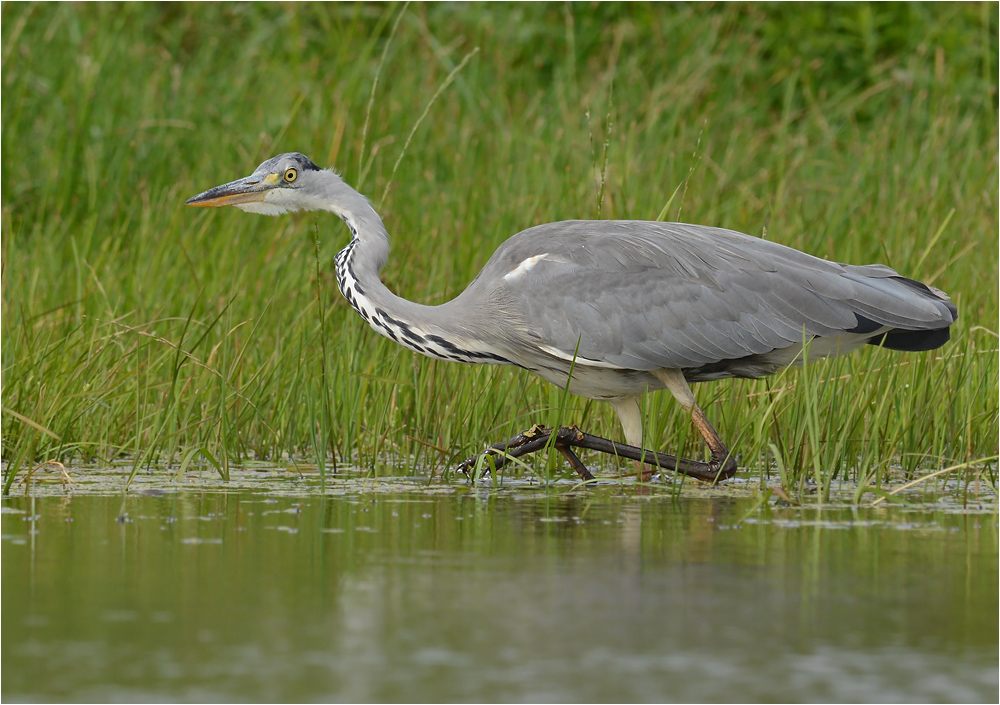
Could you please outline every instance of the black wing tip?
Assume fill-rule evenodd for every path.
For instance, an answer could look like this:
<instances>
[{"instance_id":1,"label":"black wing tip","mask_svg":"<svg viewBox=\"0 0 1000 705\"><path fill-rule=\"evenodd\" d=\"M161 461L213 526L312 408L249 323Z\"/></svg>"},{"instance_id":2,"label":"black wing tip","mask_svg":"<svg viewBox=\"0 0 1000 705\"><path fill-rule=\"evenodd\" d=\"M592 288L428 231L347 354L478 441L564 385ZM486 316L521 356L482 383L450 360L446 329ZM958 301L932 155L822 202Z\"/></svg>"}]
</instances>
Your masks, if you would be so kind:
<instances>
[{"instance_id":1,"label":"black wing tip","mask_svg":"<svg viewBox=\"0 0 1000 705\"><path fill-rule=\"evenodd\" d=\"M942 328L927 330L894 330L867 340L868 344L880 346L887 349L899 351L918 352L927 351L939 348L950 340L950 325Z\"/></svg>"},{"instance_id":2,"label":"black wing tip","mask_svg":"<svg viewBox=\"0 0 1000 705\"><path fill-rule=\"evenodd\" d=\"M878 345L891 350L916 352L936 349L942 346L950 340L950 327L958 318L958 307L950 300L944 292L918 281L904 277L892 277L909 288L932 300L937 305L940 316L939 327L915 330L905 329L895 329L868 339L867 344ZM857 326L848 332L865 334L876 331L881 325L875 321L856 312Z\"/></svg>"}]
</instances>

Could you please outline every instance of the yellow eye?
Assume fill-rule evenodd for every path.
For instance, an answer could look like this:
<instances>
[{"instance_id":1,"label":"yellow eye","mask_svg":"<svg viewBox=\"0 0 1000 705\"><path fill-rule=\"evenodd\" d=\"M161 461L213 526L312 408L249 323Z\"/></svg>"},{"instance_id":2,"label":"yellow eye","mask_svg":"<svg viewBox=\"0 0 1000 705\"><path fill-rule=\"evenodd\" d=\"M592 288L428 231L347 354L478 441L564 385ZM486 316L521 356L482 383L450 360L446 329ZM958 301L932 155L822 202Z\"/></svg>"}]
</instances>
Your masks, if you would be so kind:
<instances>
[{"instance_id":1,"label":"yellow eye","mask_svg":"<svg viewBox=\"0 0 1000 705\"><path fill-rule=\"evenodd\" d=\"M297 177L297 170L294 168L288 168L284 174L284 178L285 182L290 183L294 182Z\"/></svg>"}]
</instances>

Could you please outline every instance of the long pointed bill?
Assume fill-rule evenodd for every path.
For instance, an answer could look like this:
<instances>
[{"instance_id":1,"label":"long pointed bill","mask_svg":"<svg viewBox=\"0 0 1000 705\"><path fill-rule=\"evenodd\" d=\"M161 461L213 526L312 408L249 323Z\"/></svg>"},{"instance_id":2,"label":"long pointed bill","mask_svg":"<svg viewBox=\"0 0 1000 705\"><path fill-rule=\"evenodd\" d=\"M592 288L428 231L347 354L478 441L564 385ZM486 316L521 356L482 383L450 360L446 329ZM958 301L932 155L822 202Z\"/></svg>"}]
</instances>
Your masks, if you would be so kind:
<instances>
[{"instance_id":1,"label":"long pointed bill","mask_svg":"<svg viewBox=\"0 0 1000 705\"><path fill-rule=\"evenodd\" d=\"M208 190L185 201L186 205L198 207L217 207L231 205L236 205L263 201L268 193L279 182L279 175L271 174L263 178L253 175Z\"/></svg>"}]
</instances>

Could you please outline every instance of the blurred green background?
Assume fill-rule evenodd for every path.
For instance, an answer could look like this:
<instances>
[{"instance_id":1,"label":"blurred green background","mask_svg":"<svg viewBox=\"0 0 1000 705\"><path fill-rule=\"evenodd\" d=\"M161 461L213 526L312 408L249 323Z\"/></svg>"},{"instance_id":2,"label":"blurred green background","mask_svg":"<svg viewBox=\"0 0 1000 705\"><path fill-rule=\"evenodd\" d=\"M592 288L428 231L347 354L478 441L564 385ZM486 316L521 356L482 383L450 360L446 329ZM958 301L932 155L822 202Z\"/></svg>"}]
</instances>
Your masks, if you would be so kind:
<instances>
[{"instance_id":1,"label":"blurred green background","mask_svg":"<svg viewBox=\"0 0 1000 705\"><path fill-rule=\"evenodd\" d=\"M825 258L854 263L883 262L948 292L961 309L951 344L930 354L897 356L876 351L762 382L737 381L698 387L700 401L751 472L847 476L862 483L997 454L998 427L997 3L621 4L97 4L9 3L2 6L2 263L3 456L7 481L40 461L130 463L133 468L241 463L305 458L324 470L351 462L380 473L389 462L428 473L536 420L567 420L618 438L610 412L579 399L560 409L557 391L517 370L467 367L423 360L372 333L337 294L331 258L348 241L346 228L326 213L271 218L182 208L185 198L247 173L278 152L302 151L371 197L395 239L384 277L393 290L419 302L440 303L460 292L504 238L535 223L574 218L655 219L669 202L665 219L721 226L767 237ZM649 432L673 452L700 453L701 442L671 401L656 395L648 404ZM450 73L477 49L436 101L427 107Z\"/></svg>"}]
</instances>

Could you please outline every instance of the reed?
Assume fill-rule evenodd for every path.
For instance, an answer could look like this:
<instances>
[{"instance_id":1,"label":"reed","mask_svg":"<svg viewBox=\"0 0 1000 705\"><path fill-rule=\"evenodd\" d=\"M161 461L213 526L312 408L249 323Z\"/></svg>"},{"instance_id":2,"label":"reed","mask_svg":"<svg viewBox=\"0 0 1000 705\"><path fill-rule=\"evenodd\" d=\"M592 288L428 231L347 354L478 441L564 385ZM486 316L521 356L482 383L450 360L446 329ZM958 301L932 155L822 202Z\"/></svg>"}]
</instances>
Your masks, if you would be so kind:
<instances>
[{"instance_id":1,"label":"reed","mask_svg":"<svg viewBox=\"0 0 1000 705\"><path fill-rule=\"evenodd\" d=\"M950 293L961 311L950 344L927 354L897 354L871 349L844 360L815 362L766 380L701 385L695 392L726 440L742 453L744 473L796 493L844 480L877 491L885 483L966 462L964 476L996 480L996 457L998 436L997 21L993 6L620 6L122 5L6 4L2 11L2 334L4 487L38 462L129 463L134 471L172 471L207 462L220 472L251 460L318 463L322 473L355 465L375 475L407 473L440 478L456 461L541 419L574 421L595 433L619 437L610 409L556 391L520 370L445 364L420 358L371 332L337 293L331 260L349 234L326 213L264 219L230 210L199 212L181 206L186 196L247 173L273 153L301 150L322 165L336 165L375 202L395 239L385 278L392 289L414 300L437 304L459 293L504 238L535 223L574 218L678 219L759 234L823 257L853 263L883 262ZM700 455L701 442L672 400L658 393L647 400L648 436L661 450ZM538 472L567 472L558 462Z\"/></svg>"}]
</instances>

